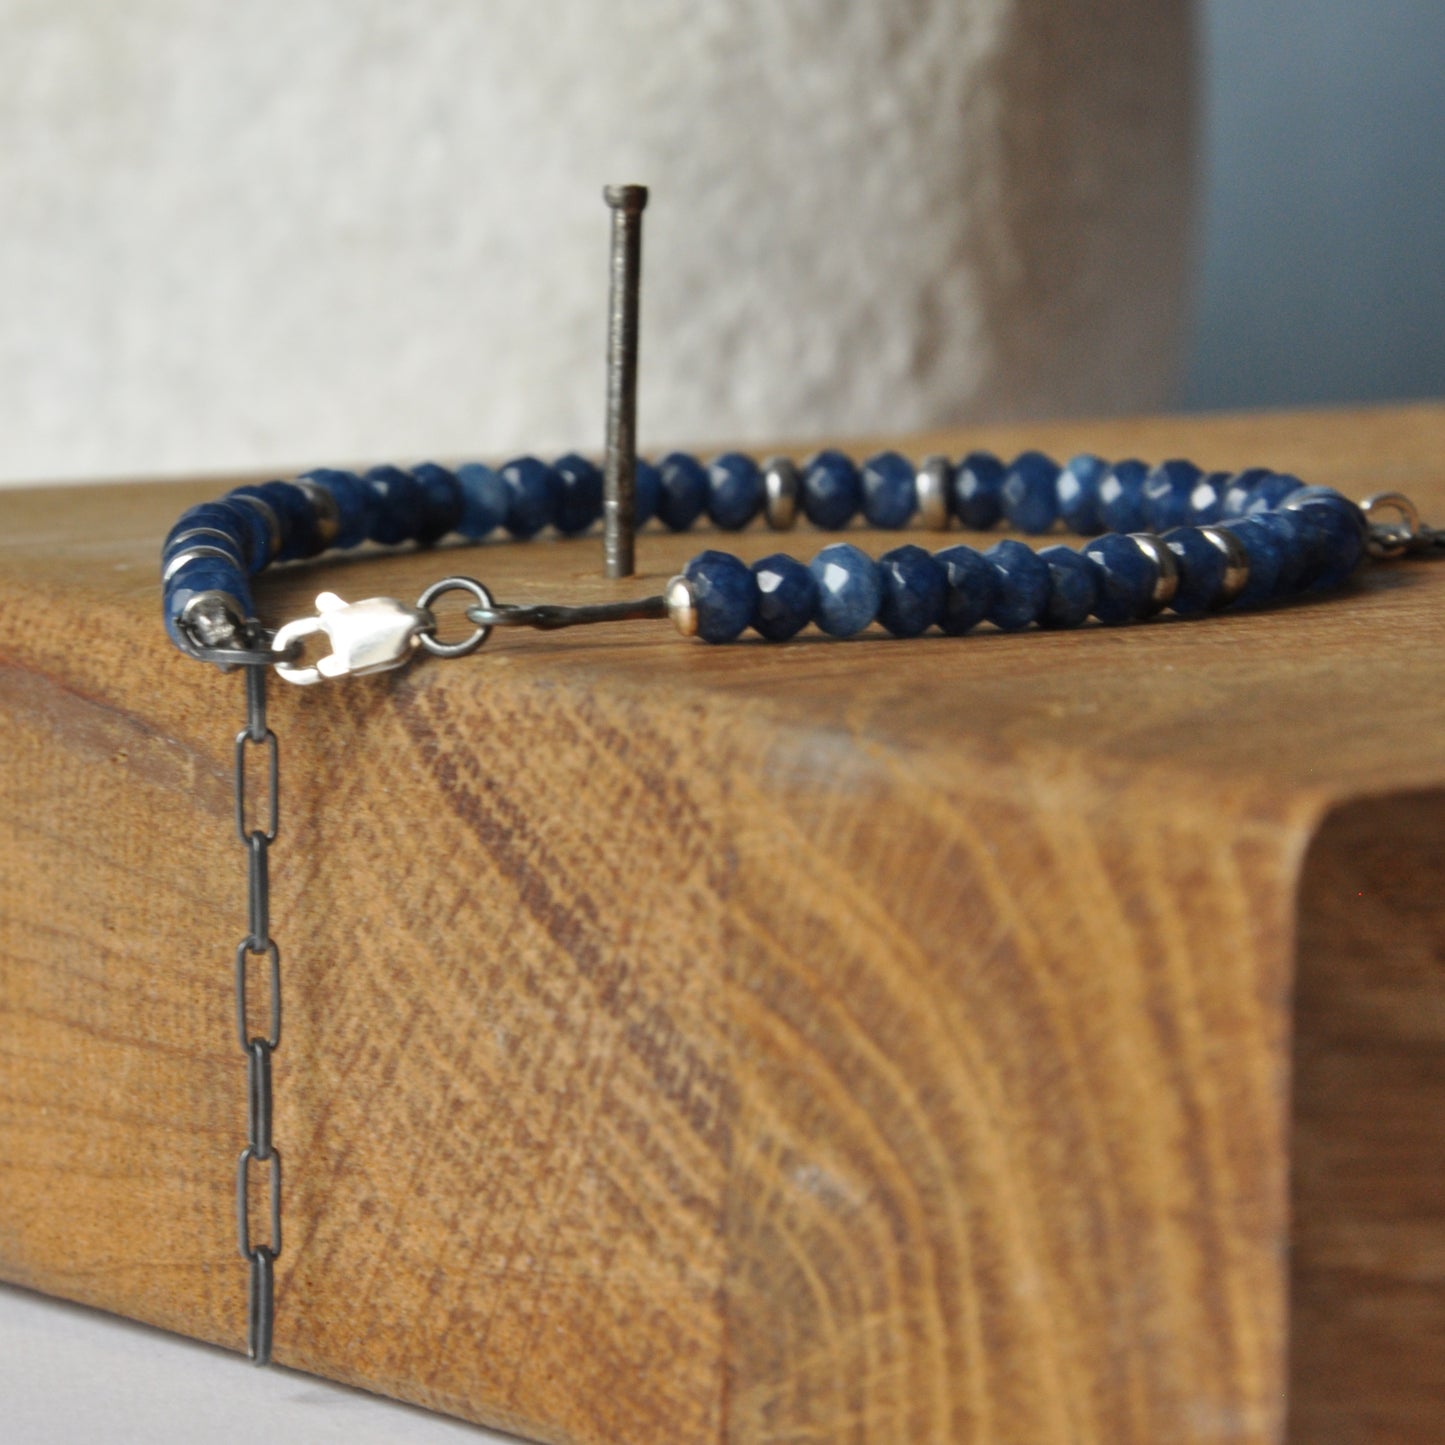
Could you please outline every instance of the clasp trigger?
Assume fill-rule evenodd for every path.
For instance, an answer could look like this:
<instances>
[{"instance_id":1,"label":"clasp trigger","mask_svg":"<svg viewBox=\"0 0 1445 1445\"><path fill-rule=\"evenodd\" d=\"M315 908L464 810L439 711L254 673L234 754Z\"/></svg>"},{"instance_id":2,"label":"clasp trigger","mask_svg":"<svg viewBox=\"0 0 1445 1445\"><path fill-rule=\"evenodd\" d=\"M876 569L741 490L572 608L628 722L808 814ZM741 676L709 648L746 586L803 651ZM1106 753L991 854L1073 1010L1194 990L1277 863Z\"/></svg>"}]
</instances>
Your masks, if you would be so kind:
<instances>
[{"instance_id":1,"label":"clasp trigger","mask_svg":"<svg viewBox=\"0 0 1445 1445\"><path fill-rule=\"evenodd\" d=\"M430 612L387 598L372 598L350 603L331 592L324 592L316 598L317 616L293 620L279 629L272 642L272 651L285 654L293 643L318 631L326 633L333 650L310 667L283 660L276 663L276 671L282 678L297 685L313 685L326 678L378 673L403 666L417 649L423 632L435 624Z\"/></svg>"}]
</instances>

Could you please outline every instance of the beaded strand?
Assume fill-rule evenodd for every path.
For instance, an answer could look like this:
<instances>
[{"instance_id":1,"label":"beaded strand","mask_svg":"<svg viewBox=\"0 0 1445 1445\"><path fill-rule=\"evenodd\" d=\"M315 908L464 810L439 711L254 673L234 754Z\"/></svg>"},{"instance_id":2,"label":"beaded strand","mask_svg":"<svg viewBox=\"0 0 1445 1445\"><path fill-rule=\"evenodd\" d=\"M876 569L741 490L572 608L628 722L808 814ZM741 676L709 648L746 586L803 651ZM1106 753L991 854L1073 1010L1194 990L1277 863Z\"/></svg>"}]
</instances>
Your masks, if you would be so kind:
<instances>
[{"instance_id":1,"label":"beaded strand","mask_svg":"<svg viewBox=\"0 0 1445 1445\"><path fill-rule=\"evenodd\" d=\"M826 546L807 564L779 552L750 566L719 549L698 553L668 588L669 611L679 630L711 642L731 641L749 628L771 642L790 639L810 623L834 637L854 637L876 622L896 637L915 637L933 627L956 636L986 621L1003 630L1073 628L1092 618L1117 626L1169 608L1181 616L1260 605L1342 585L1365 555L1366 523L1360 508L1336 491L1263 469L1207 474L1187 461L1113 463L1085 453L1062 465L1030 450L1008 463L984 451L914 463L887 450L859 464L837 450L824 450L800 466L782 457L761 463L734 451L705 462L683 451L636 464L636 520L686 532L705 515L719 531L738 531L762 516L777 531L792 527L800 513L821 530L843 530L860 518L870 527L898 531L917 519L930 530L989 530L1002 521L1030 536L1062 528L1091 539L1079 550L1058 544L1037 551L1011 538L981 551L960 543L933 553L909 543L874 559L845 541ZM250 580L269 564L372 543L430 545L455 532L476 542L502 528L521 541L550 528L576 536L595 525L602 513L602 471L588 459L570 453L550 465L528 455L499 466L377 466L365 473L319 468L295 480L243 486L182 514L163 546L164 616L172 641L190 651L199 608L220 606L233 622L253 615Z\"/></svg>"}]
</instances>

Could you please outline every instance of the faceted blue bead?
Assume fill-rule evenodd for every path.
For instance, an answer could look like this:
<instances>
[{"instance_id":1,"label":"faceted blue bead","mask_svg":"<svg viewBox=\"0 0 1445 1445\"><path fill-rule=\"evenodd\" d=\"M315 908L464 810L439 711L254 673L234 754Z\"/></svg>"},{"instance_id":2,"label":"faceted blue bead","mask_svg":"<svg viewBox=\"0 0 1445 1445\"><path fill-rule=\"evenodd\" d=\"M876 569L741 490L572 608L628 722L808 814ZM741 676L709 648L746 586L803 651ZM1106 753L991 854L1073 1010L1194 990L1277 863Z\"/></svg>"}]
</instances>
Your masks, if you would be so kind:
<instances>
[{"instance_id":1,"label":"faceted blue bead","mask_svg":"<svg viewBox=\"0 0 1445 1445\"><path fill-rule=\"evenodd\" d=\"M946 587L944 604L939 624L943 631L952 635L961 635L982 621L992 610L1001 584L1000 573L982 553L965 545L956 545L935 553L934 559L943 569Z\"/></svg>"},{"instance_id":2,"label":"faceted blue bead","mask_svg":"<svg viewBox=\"0 0 1445 1445\"><path fill-rule=\"evenodd\" d=\"M1232 520L1244 516L1254 496L1255 486L1273 474L1267 468L1250 468L1231 475L1220 508L1220 520Z\"/></svg>"},{"instance_id":3,"label":"faceted blue bead","mask_svg":"<svg viewBox=\"0 0 1445 1445\"><path fill-rule=\"evenodd\" d=\"M499 472L508 489L507 529L518 539L527 540L557 519L561 488L560 478L552 468L534 456L523 456L506 463Z\"/></svg>"},{"instance_id":4,"label":"faceted blue bead","mask_svg":"<svg viewBox=\"0 0 1445 1445\"><path fill-rule=\"evenodd\" d=\"M1148 470L1143 462L1131 459L1119 462L1111 467L1099 484L1099 515L1103 526L1111 532L1122 533L1144 530L1146 526L1143 489Z\"/></svg>"},{"instance_id":5,"label":"faceted blue bead","mask_svg":"<svg viewBox=\"0 0 1445 1445\"><path fill-rule=\"evenodd\" d=\"M227 560L243 573L249 571L242 544L232 536L205 535L187 540L182 532L180 541L168 540L163 546L161 558L161 568L163 576L173 558L197 548L204 548L224 553Z\"/></svg>"},{"instance_id":6,"label":"faceted blue bead","mask_svg":"<svg viewBox=\"0 0 1445 1445\"><path fill-rule=\"evenodd\" d=\"M194 506L183 512L167 536L165 550L169 551L173 539L190 530L201 528L222 532L238 546L246 570L251 573L259 572L271 558L271 533L259 509L242 502L223 500Z\"/></svg>"},{"instance_id":7,"label":"faceted blue bead","mask_svg":"<svg viewBox=\"0 0 1445 1445\"><path fill-rule=\"evenodd\" d=\"M1108 624L1120 624L1148 616L1153 611L1153 596L1158 580L1158 566L1129 536L1112 533L1093 540L1084 549L1083 555L1096 567L1098 575L1098 592L1093 614L1101 621Z\"/></svg>"},{"instance_id":8,"label":"faceted blue bead","mask_svg":"<svg viewBox=\"0 0 1445 1445\"><path fill-rule=\"evenodd\" d=\"M664 457L659 464L660 488L657 505L657 515L670 530L680 532L689 529L703 512L708 498L708 473L696 458L686 453L674 452Z\"/></svg>"},{"instance_id":9,"label":"faceted blue bead","mask_svg":"<svg viewBox=\"0 0 1445 1445\"><path fill-rule=\"evenodd\" d=\"M1178 571L1178 585L1170 605L1173 611L1182 616L1197 616L1209 611L1218 598L1228 563L1226 555L1195 526L1183 526L1166 532L1162 538L1175 558Z\"/></svg>"},{"instance_id":10,"label":"faceted blue bead","mask_svg":"<svg viewBox=\"0 0 1445 1445\"><path fill-rule=\"evenodd\" d=\"M1014 460L1004 476L1001 493L1004 514L1012 526L1028 534L1042 534L1052 527L1058 515L1057 486L1060 470L1056 462L1039 451L1025 451Z\"/></svg>"},{"instance_id":11,"label":"faceted blue bead","mask_svg":"<svg viewBox=\"0 0 1445 1445\"><path fill-rule=\"evenodd\" d=\"M752 571L735 556L708 549L687 562L683 575L692 586L698 617L698 636L709 643L727 642L736 638L753 619L758 597L758 585Z\"/></svg>"},{"instance_id":12,"label":"faceted blue bead","mask_svg":"<svg viewBox=\"0 0 1445 1445\"><path fill-rule=\"evenodd\" d=\"M751 624L758 633L770 641L784 641L796 635L814 616L817 605L817 585L808 567L785 554L774 554L753 564L752 570L757 586L757 599Z\"/></svg>"},{"instance_id":13,"label":"faceted blue bead","mask_svg":"<svg viewBox=\"0 0 1445 1445\"><path fill-rule=\"evenodd\" d=\"M1091 454L1081 454L1072 458L1059 473L1056 488L1059 515L1067 529L1079 535L1094 535L1103 528L1099 512L1098 487L1109 466L1104 460Z\"/></svg>"},{"instance_id":14,"label":"faceted blue bead","mask_svg":"<svg viewBox=\"0 0 1445 1445\"><path fill-rule=\"evenodd\" d=\"M240 568L217 559L197 559L182 566L165 585L163 595L163 613L168 633L177 645L185 646L186 642L177 625L178 620L191 600L199 593L214 591L224 592L236 600L244 617L250 617L254 611L248 580Z\"/></svg>"},{"instance_id":15,"label":"faceted blue bead","mask_svg":"<svg viewBox=\"0 0 1445 1445\"><path fill-rule=\"evenodd\" d=\"M1074 628L1084 623L1093 611L1097 595L1097 569L1078 552L1068 546L1058 545L1042 550L1038 555L1049 569L1050 590L1043 614L1039 619L1040 626L1048 628Z\"/></svg>"},{"instance_id":16,"label":"faceted blue bead","mask_svg":"<svg viewBox=\"0 0 1445 1445\"><path fill-rule=\"evenodd\" d=\"M1050 568L1030 547L1016 540L1006 539L994 545L984 555L993 565L999 577L999 585L987 617L1003 631L1018 631L1039 620L1047 606L1051 585Z\"/></svg>"},{"instance_id":17,"label":"faceted blue bead","mask_svg":"<svg viewBox=\"0 0 1445 1445\"><path fill-rule=\"evenodd\" d=\"M1286 511L1268 511L1249 515L1273 536L1279 549L1279 564L1272 596L1276 598L1293 597L1303 590L1305 576L1311 557L1311 538L1309 524L1303 524L1297 513Z\"/></svg>"},{"instance_id":18,"label":"faceted blue bead","mask_svg":"<svg viewBox=\"0 0 1445 1445\"><path fill-rule=\"evenodd\" d=\"M877 528L895 530L904 527L917 509L917 497L915 469L909 461L896 452L882 452L868 459L862 469L862 508L868 524Z\"/></svg>"},{"instance_id":19,"label":"faceted blue bead","mask_svg":"<svg viewBox=\"0 0 1445 1445\"><path fill-rule=\"evenodd\" d=\"M552 464L559 481L559 497L555 521L558 531L565 535L575 535L585 532L600 519L603 508L603 473L592 461L575 453L568 453Z\"/></svg>"},{"instance_id":20,"label":"faceted blue bead","mask_svg":"<svg viewBox=\"0 0 1445 1445\"><path fill-rule=\"evenodd\" d=\"M419 519L416 528L416 540L423 545L431 545L457 528L461 519L464 503L459 481L451 470L428 460L411 469L421 488Z\"/></svg>"},{"instance_id":21,"label":"faceted blue bead","mask_svg":"<svg viewBox=\"0 0 1445 1445\"><path fill-rule=\"evenodd\" d=\"M485 464L473 462L459 467L456 474L462 495L462 515L457 529L472 541L480 540L505 523L509 499L508 486L493 469Z\"/></svg>"},{"instance_id":22,"label":"faceted blue bead","mask_svg":"<svg viewBox=\"0 0 1445 1445\"><path fill-rule=\"evenodd\" d=\"M1243 546L1249 561L1249 578L1233 605L1238 608L1258 607L1274 600L1283 557L1282 548L1272 531L1257 518L1243 517L1224 524L1237 536Z\"/></svg>"},{"instance_id":23,"label":"faceted blue bead","mask_svg":"<svg viewBox=\"0 0 1445 1445\"><path fill-rule=\"evenodd\" d=\"M377 503L371 488L354 472L331 468L316 468L304 474L306 480L312 481L329 493L336 503L337 517L337 532L332 546L342 549L354 548L366 540L374 523Z\"/></svg>"},{"instance_id":24,"label":"faceted blue bead","mask_svg":"<svg viewBox=\"0 0 1445 1445\"><path fill-rule=\"evenodd\" d=\"M889 632L900 637L917 637L942 618L948 584L943 567L923 548L910 544L891 550L880 557L877 564L882 588L878 619Z\"/></svg>"},{"instance_id":25,"label":"faceted blue bead","mask_svg":"<svg viewBox=\"0 0 1445 1445\"><path fill-rule=\"evenodd\" d=\"M1301 581L1303 586L1315 590L1326 590L1340 586L1352 573L1363 557L1366 528L1363 515L1355 504L1333 490L1312 488L1291 497L1286 512L1293 515L1304 532L1307 558Z\"/></svg>"},{"instance_id":26,"label":"faceted blue bead","mask_svg":"<svg viewBox=\"0 0 1445 1445\"><path fill-rule=\"evenodd\" d=\"M1197 526L1209 525L1221 520L1223 500L1230 481L1230 474L1223 472L1214 472L1202 476L1197 480L1190 496L1190 507L1188 521Z\"/></svg>"},{"instance_id":27,"label":"faceted blue bead","mask_svg":"<svg viewBox=\"0 0 1445 1445\"><path fill-rule=\"evenodd\" d=\"M1005 471L1001 460L990 453L975 451L965 456L955 469L953 487L953 510L963 527L974 530L988 530L995 526L1003 513L1002 489Z\"/></svg>"},{"instance_id":28,"label":"faceted blue bead","mask_svg":"<svg viewBox=\"0 0 1445 1445\"><path fill-rule=\"evenodd\" d=\"M808 459L803 469L801 492L803 510L813 525L826 530L840 530L850 525L862 505L862 489L857 467L849 457L839 451L825 450Z\"/></svg>"},{"instance_id":29,"label":"faceted blue bead","mask_svg":"<svg viewBox=\"0 0 1445 1445\"><path fill-rule=\"evenodd\" d=\"M661 487L661 475L658 467L639 457L635 465L635 524L640 529L656 517Z\"/></svg>"},{"instance_id":30,"label":"faceted blue bead","mask_svg":"<svg viewBox=\"0 0 1445 1445\"><path fill-rule=\"evenodd\" d=\"M251 495L266 503L280 524L281 544L276 559L282 561L315 556L324 550L314 505L303 490L291 483L280 481L271 481L260 485L249 485L236 488L228 496Z\"/></svg>"},{"instance_id":31,"label":"faceted blue bead","mask_svg":"<svg viewBox=\"0 0 1445 1445\"><path fill-rule=\"evenodd\" d=\"M1243 515L1252 515L1275 510L1288 498L1304 489L1304 483L1297 477L1286 474L1271 473L1258 481L1253 487Z\"/></svg>"},{"instance_id":32,"label":"faceted blue bead","mask_svg":"<svg viewBox=\"0 0 1445 1445\"><path fill-rule=\"evenodd\" d=\"M732 452L715 457L708 467L708 486L707 511L714 525L725 530L738 530L747 526L759 512L763 501L763 485L760 469L752 458L740 453Z\"/></svg>"},{"instance_id":33,"label":"faceted blue bead","mask_svg":"<svg viewBox=\"0 0 1445 1445\"><path fill-rule=\"evenodd\" d=\"M1169 460L1154 468L1145 479L1143 491L1146 528L1157 534L1186 524L1192 516L1191 496L1203 474L1200 468L1185 460Z\"/></svg>"},{"instance_id":34,"label":"faceted blue bead","mask_svg":"<svg viewBox=\"0 0 1445 1445\"><path fill-rule=\"evenodd\" d=\"M385 464L370 468L362 477L375 498L376 508L370 539L385 545L395 545L414 538L421 505L421 485L412 474L393 465Z\"/></svg>"},{"instance_id":35,"label":"faceted blue bead","mask_svg":"<svg viewBox=\"0 0 1445 1445\"><path fill-rule=\"evenodd\" d=\"M877 566L871 558L850 544L839 543L823 548L808 567L819 590L814 620L822 631L837 637L849 637L863 631L877 616L881 602L881 582Z\"/></svg>"}]
</instances>

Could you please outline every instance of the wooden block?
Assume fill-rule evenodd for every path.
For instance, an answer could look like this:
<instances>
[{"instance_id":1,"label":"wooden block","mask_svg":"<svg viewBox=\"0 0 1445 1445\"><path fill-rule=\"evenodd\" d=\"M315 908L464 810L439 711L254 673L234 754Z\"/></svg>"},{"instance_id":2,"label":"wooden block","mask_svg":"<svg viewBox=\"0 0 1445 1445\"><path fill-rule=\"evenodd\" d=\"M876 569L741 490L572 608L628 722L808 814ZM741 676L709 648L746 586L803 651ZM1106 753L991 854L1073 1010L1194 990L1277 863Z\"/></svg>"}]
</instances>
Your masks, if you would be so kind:
<instances>
[{"instance_id":1,"label":"wooden block","mask_svg":"<svg viewBox=\"0 0 1445 1445\"><path fill-rule=\"evenodd\" d=\"M1261 1442L1437 1441L1445 1430L1445 976L1442 972L1445 563L1372 568L1349 593L1258 615L1075 633L710 648L645 625L495 639L474 659L307 690L271 688L284 780L272 913L284 960L286 1020L276 1079L287 1237L278 1270L277 1360L544 1440L575 1442ZM243 1342L245 1271L233 1244L232 1174L244 1130L244 1069L231 1022L231 954L244 929L244 855L232 832L230 779L241 684L175 655L159 631L154 555L169 520L216 482L0 494L0 1277L236 1348ZM1445 518L1445 407L1355 413L1058 425L909 439L908 451L987 445L1272 465L1355 493L1398 485ZM447 569L476 572L505 600L606 598L597 541L366 557L283 569L260 587L267 621L308 611L315 591L410 598ZM635 591L651 590L704 541L647 534ZM779 546L761 531L727 539L751 559Z\"/></svg>"}]
</instances>

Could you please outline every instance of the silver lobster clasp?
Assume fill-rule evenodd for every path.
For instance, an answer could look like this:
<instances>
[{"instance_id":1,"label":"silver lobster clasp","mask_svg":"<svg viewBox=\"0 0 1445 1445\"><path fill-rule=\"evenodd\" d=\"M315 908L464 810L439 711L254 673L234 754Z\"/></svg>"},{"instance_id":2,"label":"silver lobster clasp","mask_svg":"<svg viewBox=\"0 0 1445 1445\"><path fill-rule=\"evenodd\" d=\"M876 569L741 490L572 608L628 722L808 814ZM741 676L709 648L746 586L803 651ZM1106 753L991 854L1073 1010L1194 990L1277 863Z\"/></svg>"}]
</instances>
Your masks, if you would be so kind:
<instances>
[{"instance_id":1,"label":"silver lobster clasp","mask_svg":"<svg viewBox=\"0 0 1445 1445\"><path fill-rule=\"evenodd\" d=\"M333 650L310 667L284 661L276 663L276 672L290 683L309 686L327 678L378 673L405 665L417 648L423 631L434 624L430 613L387 598L371 598L349 604L334 593L324 592L317 597L317 616L293 620L276 631L271 650L284 654L296 640L324 631Z\"/></svg>"}]
</instances>

